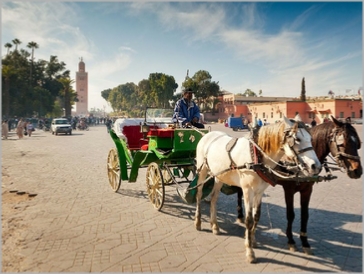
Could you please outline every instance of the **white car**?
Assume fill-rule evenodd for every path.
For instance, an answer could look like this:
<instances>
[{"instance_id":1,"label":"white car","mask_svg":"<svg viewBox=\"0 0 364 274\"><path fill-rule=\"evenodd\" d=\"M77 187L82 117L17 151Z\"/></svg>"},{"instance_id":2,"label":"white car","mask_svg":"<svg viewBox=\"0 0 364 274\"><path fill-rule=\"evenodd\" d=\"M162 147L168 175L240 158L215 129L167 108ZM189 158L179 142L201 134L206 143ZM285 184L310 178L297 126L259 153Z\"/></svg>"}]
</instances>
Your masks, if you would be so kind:
<instances>
[{"instance_id":1,"label":"white car","mask_svg":"<svg viewBox=\"0 0 364 274\"><path fill-rule=\"evenodd\" d=\"M69 134L71 135L72 133L72 127L68 120L65 118L56 118L52 120L51 125L50 132L53 134L58 135L58 133L65 133L66 135Z\"/></svg>"}]
</instances>

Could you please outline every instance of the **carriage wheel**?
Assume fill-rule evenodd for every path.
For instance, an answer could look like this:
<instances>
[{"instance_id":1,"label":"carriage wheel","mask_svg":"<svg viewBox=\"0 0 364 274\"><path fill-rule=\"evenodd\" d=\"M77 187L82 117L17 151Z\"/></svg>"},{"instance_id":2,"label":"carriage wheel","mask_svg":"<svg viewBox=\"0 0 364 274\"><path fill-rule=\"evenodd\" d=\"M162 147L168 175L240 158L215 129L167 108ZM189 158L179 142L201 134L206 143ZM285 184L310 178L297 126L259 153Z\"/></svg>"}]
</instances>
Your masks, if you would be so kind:
<instances>
[{"instance_id":1,"label":"carriage wheel","mask_svg":"<svg viewBox=\"0 0 364 274\"><path fill-rule=\"evenodd\" d=\"M146 179L147 193L149 198L151 202L157 210L161 209L164 203L165 193L165 189L164 182L161 170L157 163L153 162L148 165L148 167L146 173Z\"/></svg>"},{"instance_id":2,"label":"carriage wheel","mask_svg":"<svg viewBox=\"0 0 364 274\"><path fill-rule=\"evenodd\" d=\"M109 151L107 163L107 171L108 173L109 183L113 191L116 192L119 190L121 184L120 171L119 159L118 157L117 150L114 148Z\"/></svg>"}]
</instances>

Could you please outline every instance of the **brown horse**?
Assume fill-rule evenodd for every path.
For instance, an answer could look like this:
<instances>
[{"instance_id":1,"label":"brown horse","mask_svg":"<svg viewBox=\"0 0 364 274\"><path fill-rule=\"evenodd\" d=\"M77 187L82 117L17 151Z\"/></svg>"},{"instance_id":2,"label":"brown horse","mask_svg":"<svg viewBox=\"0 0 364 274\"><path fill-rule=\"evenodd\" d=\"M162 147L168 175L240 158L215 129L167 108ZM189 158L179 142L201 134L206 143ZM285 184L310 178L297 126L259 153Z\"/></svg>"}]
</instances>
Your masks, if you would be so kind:
<instances>
[{"instance_id":1,"label":"brown horse","mask_svg":"<svg viewBox=\"0 0 364 274\"><path fill-rule=\"evenodd\" d=\"M341 122L331 116L332 120L326 123L323 123L310 129L312 137L312 145L321 163L325 166L325 160L330 152L339 167L345 169L349 178L356 179L360 178L362 174L362 168L360 159L358 152L361 146L361 142L356 130L350 123ZM300 238L304 252L308 254L313 254L308 242L307 231L307 227L309 216L309 204L313 188L314 182L304 182L298 183L295 181L283 181L278 179L276 183L282 186L284 190L286 205L286 212L287 222L286 235L288 239L288 246L291 251L297 251L292 232L292 225L295 217L294 208L294 194L299 192L301 200L301 219ZM242 210L242 192L239 188L237 192L238 198L238 220L242 222L244 218ZM326 171L329 171L326 166Z\"/></svg>"}]
</instances>

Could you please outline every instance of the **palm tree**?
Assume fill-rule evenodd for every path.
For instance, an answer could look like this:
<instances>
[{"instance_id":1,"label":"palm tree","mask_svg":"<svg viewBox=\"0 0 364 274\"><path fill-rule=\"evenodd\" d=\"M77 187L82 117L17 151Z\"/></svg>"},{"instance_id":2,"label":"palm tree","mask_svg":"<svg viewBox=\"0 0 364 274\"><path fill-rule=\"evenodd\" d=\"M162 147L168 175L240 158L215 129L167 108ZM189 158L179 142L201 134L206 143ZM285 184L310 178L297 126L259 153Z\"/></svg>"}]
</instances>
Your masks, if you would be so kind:
<instances>
[{"instance_id":1,"label":"palm tree","mask_svg":"<svg viewBox=\"0 0 364 274\"><path fill-rule=\"evenodd\" d=\"M6 43L5 46L7 49L7 56L9 53L9 51L12 46L12 44L10 43Z\"/></svg>"},{"instance_id":2,"label":"palm tree","mask_svg":"<svg viewBox=\"0 0 364 274\"><path fill-rule=\"evenodd\" d=\"M34 55L34 50L39 48L39 45L35 42L31 41L33 42L29 42L27 46L27 47L31 49L32 51L31 58L32 56L32 61L33 63Z\"/></svg>"},{"instance_id":3,"label":"palm tree","mask_svg":"<svg viewBox=\"0 0 364 274\"><path fill-rule=\"evenodd\" d=\"M71 110L73 101L74 103L75 98L74 93L75 93L73 89L72 84L75 83L75 80L73 80L67 77L62 77L59 79L56 80L61 83L63 85L63 89L61 91L61 95L63 95L64 99L65 116L67 117L71 116Z\"/></svg>"},{"instance_id":4,"label":"palm tree","mask_svg":"<svg viewBox=\"0 0 364 274\"><path fill-rule=\"evenodd\" d=\"M19 39L16 38L13 40L12 41L15 46L15 51L17 51L17 49L18 45L22 43Z\"/></svg>"},{"instance_id":5,"label":"palm tree","mask_svg":"<svg viewBox=\"0 0 364 274\"><path fill-rule=\"evenodd\" d=\"M31 57L31 61L30 76L30 81L32 81L32 72L33 68L34 54L34 50L39 48L39 45L35 42L31 41L33 42L29 42L27 46L29 48L32 50Z\"/></svg>"}]
</instances>

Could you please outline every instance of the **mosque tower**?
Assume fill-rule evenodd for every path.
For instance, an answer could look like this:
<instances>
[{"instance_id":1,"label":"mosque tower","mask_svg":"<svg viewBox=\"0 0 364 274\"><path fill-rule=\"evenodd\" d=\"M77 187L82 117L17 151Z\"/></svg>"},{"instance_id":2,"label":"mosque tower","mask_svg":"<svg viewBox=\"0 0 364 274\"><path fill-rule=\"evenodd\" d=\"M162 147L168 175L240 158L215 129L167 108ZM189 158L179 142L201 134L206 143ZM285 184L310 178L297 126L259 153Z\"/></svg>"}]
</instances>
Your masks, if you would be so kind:
<instances>
[{"instance_id":1,"label":"mosque tower","mask_svg":"<svg viewBox=\"0 0 364 274\"><path fill-rule=\"evenodd\" d=\"M81 56L80 61L78 66L78 70L76 73L76 90L77 94L78 102L76 102L76 112L78 116L86 116L89 114L88 111L88 74L85 70L85 64Z\"/></svg>"}]
</instances>

